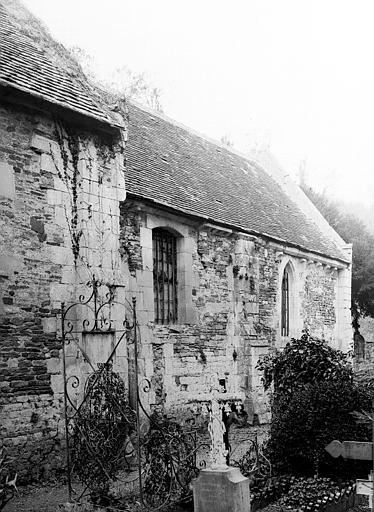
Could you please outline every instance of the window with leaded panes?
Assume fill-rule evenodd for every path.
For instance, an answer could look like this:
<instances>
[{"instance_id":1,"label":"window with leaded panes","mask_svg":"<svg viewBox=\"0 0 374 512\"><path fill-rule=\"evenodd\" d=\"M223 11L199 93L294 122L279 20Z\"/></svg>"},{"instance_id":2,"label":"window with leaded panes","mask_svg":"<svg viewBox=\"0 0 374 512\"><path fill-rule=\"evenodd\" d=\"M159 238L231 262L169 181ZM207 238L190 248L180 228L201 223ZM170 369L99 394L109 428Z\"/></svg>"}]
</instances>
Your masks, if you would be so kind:
<instances>
[{"instance_id":1,"label":"window with leaded panes","mask_svg":"<svg viewBox=\"0 0 374 512\"><path fill-rule=\"evenodd\" d=\"M177 238L171 233L166 230L159 228L153 229L153 273L154 295L154 302L155 322L159 324L169 324L176 323L178 319L177 314L178 309L177 298L177 252L176 248L177 242Z\"/></svg>"},{"instance_id":2,"label":"window with leaded panes","mask_svg":"<svg viewBox=\"0 0 374 512\"><path fill-rule=\"evenodd\" d=\"M281 305L281 336L289 336L289 308L290 304L289 295L289 287L290 283L289 274L287 268L284 271L282 281Z\"/></svg>"}]
</instances>

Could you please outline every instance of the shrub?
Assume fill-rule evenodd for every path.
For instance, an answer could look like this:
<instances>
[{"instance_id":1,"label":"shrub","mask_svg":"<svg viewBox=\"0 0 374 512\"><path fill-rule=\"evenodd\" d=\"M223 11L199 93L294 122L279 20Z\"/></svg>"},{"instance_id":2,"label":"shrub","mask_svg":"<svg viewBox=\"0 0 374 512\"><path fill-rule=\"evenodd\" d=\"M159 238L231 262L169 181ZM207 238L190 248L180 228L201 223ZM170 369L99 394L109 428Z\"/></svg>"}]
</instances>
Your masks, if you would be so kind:
<instances>
[{"instance_id":1,"label":"shrub","mask_svg":"<svg viewBox=\"0 0 374 512\"><path fill-rule=\"evenodd\" d=\"M273 384L272 407L272 421L267 454L276 470L297 475L307 475L320 474L349 477L355 469L366 468L366 463L345 462L340 459L334 459L325 452L325 446L335 438L342 441L355 439L361 441L370 440L370 425L355 422L354 411L371 409L371 400L367 388L360 387L354 381L352 368L345 353L328 346L324 341L312 339L305 335L299 340L292 340L284 349L262 359L257 367L264 371L263 382L266 390Z\"/></svg>"},{"instance_id":2,"label":"shrub","mask_svg":"<svg viewBox=\"0 0 374 512\"><path fill-rule=\"evenodd\" d=\"M272 421L268 446L268 455L277 469L299 475L331 474L349 477L354 467L361 464L334 459L325 451L325 446L334 439L343 440L357 439L361 441L370 440L370 426L366 424L357 424L352 413L359 408L365 409L370 405L370 399L357 388L353 383L340 380L336 382L327 381L307 385L294 391L291 397L285 394L278 393L273 399L272 412Z\"/></svg>"},{"instance_id":3,"label":"shrub","mask_svg":"<svg viewBox=\"0 0 374 512\"><path fill-rule=\"evenodd\" d=\"M257 368L263 372L263 383L265 390L268 390L273 383L274 392L285 394L290 396L295 389L306 384L329 380L353 381L353 370L346 354L327 345L325 341L312 338L305 334L299 339L293 339L285 347L282 351L276 350L272 353L265 356L258 363Z\"/></svg>"},{"instance_id":4,"label":"shrub","mask_svg":"<svg viewBox=\"0 0 374 512\"><path fill-rule=\"evenodd\" d=\"M250 441L250 447L242 457L238 461L233 460L231 465L238 467L243 475L249 478L249 481L251 489L256 485L268 481L272 476L272 466L270 462L264 454L266 447L266 443L259 443L257 434L254 439Z\"/></svg>"},{"instance_id":5,"label":"shrub","mask_svg":"<svg viewBox=\"0 0 374 512\"><path fill-rule=\"evenodd\" d=\"M150 419L150 428L145 438L143 447L144 455L144 478L143 497L148 507L155 508L160 508L170 502L175 501L182 501L190 497L190 483L198 474L195 458L196 450L195 432L186 430L177 422L154 412Z\"/></svg>"},{"instance_id":6,"label":"shrub","mask_svg":"<svg viewBox=\"0 0 374 512\"><path fill-rule=\"evenodd\" d=\"M71 466L79 478L90 490L92 500L98 504L107 503L110 499L109 495L111 482L116 480L118 473L129 466L127 455L130 444L130 436L136 429L136 417L134 412L128 404L126 387L120 375L111 369L111 365L106 364L90 375L86 382L85 397L78 409L72 410L69 420L69 433Z\"/></svg>"}]
</instances>

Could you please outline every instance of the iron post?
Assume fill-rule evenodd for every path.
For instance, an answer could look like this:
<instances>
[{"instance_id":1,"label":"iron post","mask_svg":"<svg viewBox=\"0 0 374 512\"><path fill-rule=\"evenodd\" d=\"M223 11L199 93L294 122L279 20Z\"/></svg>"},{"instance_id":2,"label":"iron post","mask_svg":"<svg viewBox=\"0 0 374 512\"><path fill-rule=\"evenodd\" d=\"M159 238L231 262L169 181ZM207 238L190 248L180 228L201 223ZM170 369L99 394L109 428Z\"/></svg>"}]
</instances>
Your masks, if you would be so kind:
<instances>
[{"instance_id":1,"label":"iron post","mask_svg":"<svg viewBox=\"0 0 374 512\"><path fill-rule=\"evenodd\" d=\"M137 452L138 464L139 486L141 502L144 504L143 500L142 483L141 451L141 442L140 425L139 392L138 362L138 351L137 328L136 299L136 297L132 297L133 320L134 336L134 357L135 375L136 397L136 407L137 429Z\"/></svg>"},{"instance_id":2,"label":"iron post","mask_svg":"<svg viewBox=\"0 0 374 512\"><path fill-rule=\"evenodd\" d=\"M64 405L65 427L66 446L67 468L67 477L68 487L69 501L71 501L72 494L71 473L70 449L69 444L68 419L67 392L67 385L66 364L65 341L65 330L64 326L65 316L65 305L63 301L61 304L61 329L62 339L63 361L63 366L64 388Z\"/></svg>"},{"instance_id":3,"label":"iron post","mask_svg":"<svg viewBox=\"0 0 374 512\"><path fill-rule=\"evenodd\" d=\"M373 398L372 405L372 504L371 508L372 512L374 512L374 400Z\"/></svg>"}]
</instances>

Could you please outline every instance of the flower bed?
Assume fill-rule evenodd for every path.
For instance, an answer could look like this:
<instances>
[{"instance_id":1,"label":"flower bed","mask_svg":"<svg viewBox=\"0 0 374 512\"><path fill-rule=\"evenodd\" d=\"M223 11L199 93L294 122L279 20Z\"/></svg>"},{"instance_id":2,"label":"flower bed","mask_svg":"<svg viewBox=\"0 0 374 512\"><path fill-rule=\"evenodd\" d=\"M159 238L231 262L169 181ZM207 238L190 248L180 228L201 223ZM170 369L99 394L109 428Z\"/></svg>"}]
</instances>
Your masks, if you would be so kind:
<instances>
[{"instance_id":1,"label":"flower bed","mask_svg":"<svg viewBox=\"0 0 374 512\"><path fill-rule=\"evenodd\" d=\"M338 484L328 478L300 478L285 476L278 479L273 479L266 485L262 489L254 487L251 493L251 512L267 507L271 502L272 504L269 508L273 512L282 512L285 510L303 512L342 512L354 506L356 485L353 481L342 484Z\"/></svg>"},{"instance_id":2,"label":"flower bed","mask_svg":"<svg viewBox=\"0 0 374 512\"><path fill-rule=\"evenodd\" d=\"M277 478L263 479L254 479L250 487L251 512L264 508L288 493L291 483L292 477L288 476L282 476Z\"/></svg>"}]
</instances>

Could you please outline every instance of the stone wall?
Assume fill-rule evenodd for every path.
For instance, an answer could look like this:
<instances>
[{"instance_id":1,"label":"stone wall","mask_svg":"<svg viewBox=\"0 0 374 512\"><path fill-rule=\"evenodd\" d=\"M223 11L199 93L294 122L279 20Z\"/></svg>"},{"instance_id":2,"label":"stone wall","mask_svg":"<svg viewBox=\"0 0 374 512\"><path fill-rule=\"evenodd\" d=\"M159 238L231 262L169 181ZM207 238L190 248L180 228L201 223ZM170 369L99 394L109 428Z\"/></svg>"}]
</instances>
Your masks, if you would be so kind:
<instances>
[{"instance_id":1,"label":"stone wall","mask_svg":"<svg viewBox=\"0 0 374 512\"><path fill-rule=\"evenodd\" d=\"M20 480L40 477L56 467L60 467L65 456L61 452L64 427L60 302L69 303L77 298L85 283L93 273L107 282L117 285L123 284L119 274L118 234L119 230L119 201L125 199L121 155L117 148L113 155L113 141L105 137L93 136L70 125L55 121L47 114L14 105L2 104L0 111L0 224L0 284L0 440L14 458ZM122 373L127 374L127 357L122 357ZM70 361L71 373L78 361ZM74 321L80 320L78 311Z\"/></svg>"},{"instance_id":2,"label":"stone wall","mask_svg":"<svg viewBox=\"0 0 374 512\"><path fill-rule=\"evenodd\" d=\"M365 341L365 361L374 361L374 318L367 317L359 319L359 326L360 324L359 331L363 337Z\"/></svg>"},{"instance_id":3,"label":"stone wall","mask_svg":"<svg viewBox=\"0 0 374 512\"><path fill-rule=\"evenodd\" d=\"M304 328L313 336L322 337L331 344L348 346L350 340L340 340L337 312L340 269L327 260L262 239L216 226L193 221L128 199L122 209L120 240L124 274L129 282L128 299L136 297L140 328L141 344L140 358L142 371L152 381L153 391L144 397L150 408L165 409L172 414L198 417L209 399L211 387L224 383L226 391L220 398L244 404L250 422L258 420L263 423L269 422L269 407L256 366L259 358L270 350L284 346L291 337L300 337ZM154 323L152 239L152 228L164 227L177 236L178 299L183 308L179 312L178 323L171 325L158 325ZM285 338L280 336L281 282L285 266L290 270L290 336Z\"/></svg>"},{"instance_id":4,"label":"stone wall","mask_svg":"<svg viewBox=\"0 0 374 512\"><path fill-rule=\"evenodd\" d=\"M292 287L290 314L290 336L299 336L303 327L341 348L348 346L350 270L341 264L260 238L164 211L148 204L126 199L123 175L123 137L93 134L68 123L54 120L47 113L3 103L0 112L0 284L0 440L15 458L21 479L37 478L62 465L63 456L63 375L61 333L61 303L68 305L90 292L85 284L94 276L111 287L118 303L109 311L115 332L107 335L77 335L77 341L85 348L85 355L71 344L65 356L67 376L77 375L81 382L72 400L78 400L88 371L87 356L94 365L107 359L110 350L124 333L123 320L130 314L132 298L136 298L140 341L139 369L152 383L152 391L143 395L144 403L152 409L166 410L177 417L200 418L213 386L225 385L221 399L243 404L250 423L269 422L268 404L256 366L260 356L288 341L280 336L280 299L282 274L286 265L291 269ZM154 319L152 232L156 227L167 228L177 235L178 324L156 326ZM134 369L132 348L121 342L114 359L114 367L129 383L130 396L134 398ZM90 320L90 313L79 307L68 318L77 330L83 330L83 318Z\"/></svg>"},{"instance_id":5,"label":"stone wall","mask_svg":"<svg viewBox=\"0 0 374 512\"><path fill-rule=\"evenodd\" d=\"M305 326L317 337L326 337L331 342L334 327L336 323L335 304L336 297L335 294L336 272L329 269L327 270L321 265L312 265L305 277L305 281L302 308Z\"/></svg>"}]
</instances>

